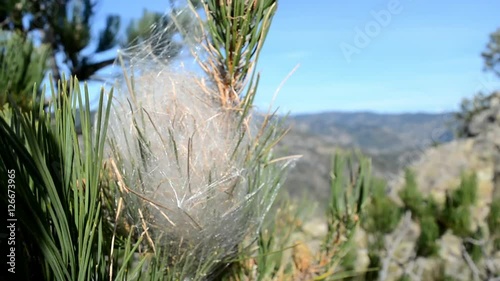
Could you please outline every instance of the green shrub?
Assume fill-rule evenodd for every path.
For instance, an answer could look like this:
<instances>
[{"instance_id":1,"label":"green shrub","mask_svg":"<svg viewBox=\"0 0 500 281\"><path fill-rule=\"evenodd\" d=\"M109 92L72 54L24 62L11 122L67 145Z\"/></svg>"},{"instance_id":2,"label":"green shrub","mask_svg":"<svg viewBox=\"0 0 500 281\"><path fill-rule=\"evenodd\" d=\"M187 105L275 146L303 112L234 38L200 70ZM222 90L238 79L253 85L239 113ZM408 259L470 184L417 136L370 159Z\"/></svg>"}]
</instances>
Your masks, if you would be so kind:
<instances>
[{"instance_id":1,"label":"green shrub","mask_svg":"<svg viewBox=\"0 0 500 281\"><path fill-rule=\"evenodd\" d=\"M438 253L439 249L437 242L440 236L440 232L435 218L431 215L427 215L419 219L420 229L421 227L421 232L417 240L416 246L416 250L417 256L427 257L435 255Z\"/></svg>"},{"instance_id":2,"label":"green shrub","mask_svg":"<svg viewBox=\"0 0 500 281\"><path fill-rule=\"evenodd\" d=\"M385 240L387 234L392 233L396 228L403 212L407 211L411 212L413 221L420 225L420 234L416 242L414 250L417 257L436 258L439 253L439 240L446 232L451 231L462 239L462 247L471 258L473 262L479 262L485 253L485 243L489 243L487 239L500 245L500 241L493 233L500 231L500 200L494 200L491 205L491 210L487 219L488 227L493 235L488 237L484 235L483 227L474 232L471 231L472 223L471 209L477 202L477 179L475 173L463 174L459 186L454 190L447 193L444 205L440 206L432 196L424 195L418 188L414 171L407 169L405 173L405 184L398 194L403 204L400 208L386 195L384 182L375 181L373 185L372 194L362 222L363 227L369 237L368 254L370 261L369 268L380 269L382 261L388 258ZM367 272L364 276L365 280L378 280L379 271ZM443 270L435 276L436 280L450 280ZM408 275L402 275L400 280L410 280ZM400 264L403 268L407 264Z\"/></svg>"},{"instance_id":3,"label":"green shrub","mask_svg":"<svg viewBox=\"0 0 500 281\"><path fill-rule=\"evenodd\" d=\"M490 206L490 210L487 218L487 222L490 232L491 233L500 234L500 198L494 198Z\"/></svg>"},{"instance_id":4,"label":"green shrub","mask_svg":"<svg viewBox=\"0 0 500 281\"><path fill-rule=\"evenodd\" d=\"M439 219L446 227L452 230L455 235L464 238L472 235L471 228L471 206L477 202L477 179L475 174L471 174L469 175L463 175L461 182L458 188L447 194L447 195L444 207Z\"/></svg>"},{"instance_id":5,"label":"green shrub","mask_svg":"<svg viewBox=\"0 0 500 281\"><path fill-rule=\"evenodd\" d=\"M369 203L367 206L366 215L363 219L362 224L363 228L370 233L388 234L394 230L400 221L402 215L402 211L396 203L387 195L385 182L377 179L373 183L372 192Z\"/></svg>"},{"instance_id":6,"label":"green shrub","mask_svg":"<svg viewBox=\"0 0 500 281\"><path fill-rule=\"evenodd\" d=\"M493 240L493 247L495 251L500 251L500 198L494 198L490 206L490 210L488 215L487 218L487 223L490 234Z\"/></svg>"},{"instance_id":7,"label":"green shrub","mask_svg":"<svg viewBox=\"0 0 500 281\"><path fill-rule=\"evenodd\" d=\"M405 184L399 193L400 198L403 202L405 210L411 211L414 217L420 217L424 215L428 211L422 193L418 189L415 174L412 170L408 169L405 172Z\"/></svg>"},{"instance_id":8,"label":"green shrub","mask_svg":"<svg viewBox=\"0 0 500 281\"><path fill-rule=\"evenodd\" d=\"M472 235L462 242L465 248L465 249L470 256L474 262L478 262L483 256L483 248L480 242L484 239L486 238L483 232L482 228L478 228Z\"/></svg>"},{"instance_id":9,"label":"green shrub","mask_svg":"<svg viewBox=\"0 0 500 281\"><path fill-rule=\"evenodd\" d=\"M469 207L475 204L477 200L477 177L475 173L472 173L468 175L466 174L462 175L460 184L458 188L452 193L451 198L452 204L455 206L465 206Z\"/></svg>"}]
</instances>

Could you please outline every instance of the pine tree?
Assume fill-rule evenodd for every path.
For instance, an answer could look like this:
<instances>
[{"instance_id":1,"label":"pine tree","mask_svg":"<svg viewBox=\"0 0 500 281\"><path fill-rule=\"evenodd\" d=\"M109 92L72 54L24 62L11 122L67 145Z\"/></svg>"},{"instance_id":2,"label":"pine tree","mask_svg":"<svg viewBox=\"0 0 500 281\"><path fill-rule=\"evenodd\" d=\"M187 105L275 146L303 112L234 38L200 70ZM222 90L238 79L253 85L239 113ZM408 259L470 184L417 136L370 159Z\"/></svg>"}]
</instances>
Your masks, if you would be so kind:
<instances>
[{"instance_id":1,"label":"pine tree","mask_svg":"<svg viewBox=\"0 0 500 281\"><path fill-rule=\"evenodd\" d=\"M500 28L493 32L490 36L490 40L487 45L485 50L482 54L482 56L485 61L485 69L493 72L500 76Z\"/></svg>"},{"instance_id":2,"label":"pine tree","mask_svg":"<svg viewBox=\"0 0 500 281\"><path fill-rule=\"evenodd\" d=\"M40 94L37 86L41 85L47 69L46 61L49 54L49 49L45 46L35 47L32 41L24 37L18 33L12 33L0 31L0 110L4 108L6 104L10 103L10 98L15 103L23 110L27 110L33 106L33 92L37 98Z\"/></svg>"},{"instance_id":3,"label":"pine tree","mask_svg":"<svg viewBox=\"0 0 500 281\"><path fill-rule=\"evenodd\" d=\"M121 18L117 15L108 15L106 19L106 26L99 33L96 46L90 53L83 51L88 49L93 39L91 35L91 26L95 12L96 2L89 0L55 0L23 1L7 0L1 6L0 20L3 30L20 32L25 37L31 36L50 47L51 51L49 58L49 63L53 78L57 81L61 78L62 72L67 72L68 76L75 76L84 81L95 77L96 72L105 67L111 65L115 60L114 56L103 60L96 60L95 57L111 49L117 45ZM57 56L62 56L62 61L57 60Z\"/></svg>"}]
</instances>

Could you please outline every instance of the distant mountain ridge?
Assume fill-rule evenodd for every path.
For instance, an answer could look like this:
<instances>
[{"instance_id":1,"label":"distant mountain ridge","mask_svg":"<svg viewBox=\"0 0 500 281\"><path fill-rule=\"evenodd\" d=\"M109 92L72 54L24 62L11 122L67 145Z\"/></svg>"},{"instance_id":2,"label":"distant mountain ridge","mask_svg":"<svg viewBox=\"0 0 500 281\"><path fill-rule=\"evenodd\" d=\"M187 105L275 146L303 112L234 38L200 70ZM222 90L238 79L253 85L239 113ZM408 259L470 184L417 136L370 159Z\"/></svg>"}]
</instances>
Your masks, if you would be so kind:
<instances>
[{"instance_id":1,"label":"distant mountain ridge","mask_svg":"<svg viewBox=\"0 0 500 281\"><path fill-rule=\"evenodd\" d=\"M295 125L297 130L305 131L315 135L321 136L332 143L343 145L360 147L364 150L376 152L385 151L389 152L418 145L424 141L431 139L438 142L445 142L453 140L453 134L448 124L452 121L453 113L439 113L441 114L423 113L384 114L369 112L337 112L333 111L324 113L301 115L291 117L292 125Z\"/></svg>"},{"instance_id":2,"label":"distant mountain ridge","mask_svg":"<svg viewBox=\"0 0 500 281\"><path fill-rule=\"evenodd\" d=\"M319 200L324 200L328 184L331 158L335 150L356 148L372 157L375 175L388 179L396 175L404 168L419 158L427 148L436 143L448 142L453 140L453 113L419 113L385 114L369 112L343 112L333 111L324 113L295 115L288 118L288 123L291 129L288 135L284 138L279 147L279 152L284 155L297 154L303 155L289 175L285 184L286 188L293 194L298 195L306 194Z\"/></svg>"}]
</instances>

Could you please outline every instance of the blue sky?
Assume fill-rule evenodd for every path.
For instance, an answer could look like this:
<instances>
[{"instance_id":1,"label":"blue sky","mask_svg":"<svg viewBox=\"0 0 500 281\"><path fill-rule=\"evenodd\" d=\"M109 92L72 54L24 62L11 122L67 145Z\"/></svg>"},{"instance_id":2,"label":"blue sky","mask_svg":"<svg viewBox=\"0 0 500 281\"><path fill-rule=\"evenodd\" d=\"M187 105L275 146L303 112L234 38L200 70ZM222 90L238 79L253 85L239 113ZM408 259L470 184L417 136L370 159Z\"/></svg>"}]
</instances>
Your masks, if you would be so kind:
<instances>
[{"instance_id":1,"label":"blue sky","mask_svg":"<svg viewBox=\"0 0 500 281\"><path fill-rule=\"evenodd\" d=\"M288 79L273 105L279 106L282 112L307 113L335 110L347 111L362 110L391 113L406 112L441 112L457 109L462 98L471 96L479 90L487 92L500 88L500 79L482 71L483 63L480 53L484 50L490 34L500 27L498 16L500 0L461 1L414 1L408 0L318 1L281 0L258 67L263 76L256 104L265 110L282 80L299 64L298 70ZM144 9L163 12L169 7L168 0L146 0L136 1L100 0L96 21L96 27L103 24L104 15L111 13L120 14L125 22L140 17Z\"/></svg>"}]
</instances>

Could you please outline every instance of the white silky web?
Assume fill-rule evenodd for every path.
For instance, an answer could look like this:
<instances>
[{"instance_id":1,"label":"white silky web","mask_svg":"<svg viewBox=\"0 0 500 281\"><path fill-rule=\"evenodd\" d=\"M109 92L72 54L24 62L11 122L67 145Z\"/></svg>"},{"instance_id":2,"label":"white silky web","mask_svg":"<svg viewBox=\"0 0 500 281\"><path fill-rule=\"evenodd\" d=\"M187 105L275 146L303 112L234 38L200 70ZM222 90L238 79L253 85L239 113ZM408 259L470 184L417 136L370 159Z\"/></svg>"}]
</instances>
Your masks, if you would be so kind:
<instances>
[{"instance_id":1,"label":"white silky web","mask_svg":"<svg viewBox=\"0 0 500 281\"><path fill-rule=\"evenodd\" d=\"M271 150L266 148L279 137L279 130L271 124L261 130L253 128L249 117L240 110L222 108L217 88L205 80L203 75L187 71L181 64L169 61L155 45L159 38L154 37L122 53L128 66L124 70L126 78L118 83L116 98L110 120L110 149L118 180L124 194L127 217L130 223L146 229L150 239L151 248L166 248L171 262L184 260L193 270L210 261L216 263L234 254L249 231L257 231L280 186L288 161L272 163ZM254 137L259 130L261 139Z\"/></svg>"}]
</instances>

